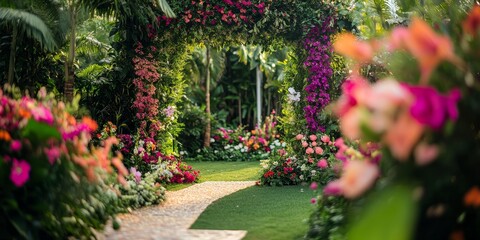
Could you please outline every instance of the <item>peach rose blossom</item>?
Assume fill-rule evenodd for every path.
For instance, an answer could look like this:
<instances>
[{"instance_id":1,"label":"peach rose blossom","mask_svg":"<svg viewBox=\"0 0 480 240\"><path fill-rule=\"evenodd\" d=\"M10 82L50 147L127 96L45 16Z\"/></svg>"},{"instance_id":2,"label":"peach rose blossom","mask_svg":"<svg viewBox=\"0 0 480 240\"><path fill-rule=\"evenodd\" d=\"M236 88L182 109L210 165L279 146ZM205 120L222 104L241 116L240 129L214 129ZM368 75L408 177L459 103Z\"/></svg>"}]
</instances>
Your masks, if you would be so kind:
<instances>
[{"instance_id":1,"label":"peach rose blossom","mask_svg":"<svg viewBox=\"0 0 480 240\"><path fill-rule=\"evenodd\" d=\"M296 140L302 140L304 136L302 134L298 134L297 136L296 134Z\"/></svg>"},{"instance_id":2,"label":"peach rose blossom","mask_svg":"<svg viewBox=\"0 0 480 240\"><path fill-rule=\"evenodd\" d=\"M318 156L319 155L323 154L324 150L320 147L315 147L315 152Z\"/></svg>"},{"instance_id":3,"label":"peach rose blossom","mask_svg":"<svg viewBox=\"0 0 480 240\"><path fill-rule=\"evenodd\" d=\"M313 148L309 147L306 149L306 154L313 154L314 152Z\"/></svg>"}]
</instances>

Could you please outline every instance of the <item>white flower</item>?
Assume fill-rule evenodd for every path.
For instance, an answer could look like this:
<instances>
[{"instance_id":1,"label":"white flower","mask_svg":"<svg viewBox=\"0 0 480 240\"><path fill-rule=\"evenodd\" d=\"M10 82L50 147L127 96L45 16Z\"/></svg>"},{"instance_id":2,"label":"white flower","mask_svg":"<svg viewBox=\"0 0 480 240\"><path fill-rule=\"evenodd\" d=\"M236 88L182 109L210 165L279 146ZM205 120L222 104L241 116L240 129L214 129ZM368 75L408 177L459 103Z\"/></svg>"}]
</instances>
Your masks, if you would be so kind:
<instances>
[{"instance_id":1,"label":"white flower","mask_svg":"<svg viewBox=\"0 0 480 240\"><path fill-rule=\"evenodd\" d=\"M201 151L201 149L197 149L197 153L200 153Z\"/></svg>"},{"instance_id":2,"label":"white flower","mask_svg":"<svg viewBox=\"0 0 480 240\"><path fill-rule=\"evenodd\" d=\"M311 173L313 175L317 174L316 173L316 170L312 170Z\"/></svg>"},{"instance_id":3,"label":"white flower","mask_svg":"<svg viewBox=\"0 0 480 240\"><path fill-rule=\"evenodd\" d=\"M307 168L305 164L304 163L301 167L301 171L305 171Z\"/></svg>"},{"instance_id":4,"label":"white flower","mask_svg":"<svg viewBox=\"0 0 480 240\"><path fill-rule=\"evenodd\" d=\"M283 147L287 146L286 145L286 143L284 142L280 145Z\"/></svg>"},{"instance_id":5,"label":"white flower","mask_svg":"<svg viewBox=\"0 0 480 240\"><path fill-rule=\"evenodd\" d=\"M304 176L302 175L301 175L298 177L302 180L304 180ZM302 190L303 190L303 189L302 188Z\"/></svg>"},{"instance_id":6,"label":"white flower","mask_svg":"<svg viewBox=\"0 0 480 240\"><path fill-rule=\"evenodd\" d=\"M300 93L295 91L295 89L291 87L289 88L288 89L289 94L287 94L288 97L290 101L295 102L301 101L300 100Z\"/></svg>"},{"instance_id":7,"label":"white flower","mask_svg":"<svg viewBox=\"0 0 480 240\"><path fill-rule=\"evenodd\" d=\"M215 154L218 153L218 150L215 150L214 152Z\"/></svg>"},{"instance_id":8,"label":"white flower","mask_svg":"<svg viewBox=\"0 0 480 240\"><path fill-rule=\"evenodd\" d=\"M211 138L210 141L212 143L216 142L215 141L215 139Z\"/></svg>"},{"instance_id":9,"label":"white flower","mask_svg":"<svg viewBox=\"0 0 480 240\"><path fill-rule=\"evenodd\" d=\"M274 164L272 165L277 166L278 164L278 162L276 161L272 163Z\"/></svg>"}]
</instances>

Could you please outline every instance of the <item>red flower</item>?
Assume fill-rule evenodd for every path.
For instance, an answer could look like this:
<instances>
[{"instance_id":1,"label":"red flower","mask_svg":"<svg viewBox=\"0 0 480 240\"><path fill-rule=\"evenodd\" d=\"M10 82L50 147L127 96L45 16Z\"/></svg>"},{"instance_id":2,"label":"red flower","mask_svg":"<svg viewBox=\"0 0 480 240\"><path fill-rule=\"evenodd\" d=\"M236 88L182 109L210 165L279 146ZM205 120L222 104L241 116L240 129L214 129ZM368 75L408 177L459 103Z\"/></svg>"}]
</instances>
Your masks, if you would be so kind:
<instances>
[{"instance_id":1,"label":"red flower","mask_svg":"<svg viewBox=\"0 0 480 240\"><path fill-rule=\"evenodd\" d=\"M265 179L266 178L268 178L273 176L274 174L274 172L270 170L268 171L264 174Z\"/></svg>"}]
</instances>

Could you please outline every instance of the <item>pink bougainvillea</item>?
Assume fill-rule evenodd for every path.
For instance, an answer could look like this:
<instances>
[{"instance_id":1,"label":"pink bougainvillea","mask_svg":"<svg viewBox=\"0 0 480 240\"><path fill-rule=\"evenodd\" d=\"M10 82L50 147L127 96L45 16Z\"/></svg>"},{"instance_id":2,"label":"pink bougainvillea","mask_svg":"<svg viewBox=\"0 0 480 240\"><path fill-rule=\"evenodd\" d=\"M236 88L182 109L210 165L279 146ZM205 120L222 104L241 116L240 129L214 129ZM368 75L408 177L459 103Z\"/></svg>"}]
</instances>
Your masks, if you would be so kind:
<instances>
[{"instance_id":1,"label":"pink bougainvillea","mask_svg":"<svg viewBox=\"0 0 480 240\"><path fill-rule=\"evenodd\" d=\"M159 114L159 100L154 97L156 90L155 83L160 79L160 75L157 70L157 63L151 54L146 54L143 50L143 46L141 43L137 43L136 52L137 56L132 60L134 65L135 74L136 76L133 81L137 91L133 105L133 107L136 111L136 117L140 122L140 126L138 130L141 135L146 135L147 129L147 124L157 119L157 115ZM151 124L151 127L156 128L160 127L156 124ZM149 131L150 135L155 135L155 131Z\"/></svg>"}]
</instances>

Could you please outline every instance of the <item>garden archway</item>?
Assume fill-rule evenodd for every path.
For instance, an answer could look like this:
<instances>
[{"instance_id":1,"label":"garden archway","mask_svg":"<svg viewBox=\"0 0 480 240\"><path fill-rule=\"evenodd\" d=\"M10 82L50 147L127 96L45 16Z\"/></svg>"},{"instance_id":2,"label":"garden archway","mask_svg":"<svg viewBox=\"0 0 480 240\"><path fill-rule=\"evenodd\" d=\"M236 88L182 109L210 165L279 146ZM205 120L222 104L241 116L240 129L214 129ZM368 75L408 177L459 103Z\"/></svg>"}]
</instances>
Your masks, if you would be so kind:
<instances>
[{"instance_id":1,"label":"garden archway","mask_svg":"<svg viewBox=\"0 0 480 240\"><path fill-rule=\"evenodd\" d=\"M153 21L140 25L145 19L126 18L119 20L117 31L123 31L122 48L125 52L126 61L133 58L133 84L136 90L133 105L139 134L159 139L164 148L171 149L173 139L179 128L171 110L182 98L185 85L181 72L190 45L196 42L202 42L211 46L221 46L242 43L252 43L272 47L288 45L295 52L288 58L292 64L287 70L287 81L282 88L285 93L290 86L298 91L304 90L305 95L300 96L302 100L290 105L285 97L283 127L287 134L297 130L306 128L312 132L326 131L319 113L330 102L331 86L338 87L339 81L344 76L334 76L331 66L332 53L331 49L330 36L344 28L351 29L352 25L347 15L347 5L338 1L323 1L307 0L303 1L221 0L183 0L170 3L171 8L177 15L175 19L160 15ZM150 2L143 2L149 7Z\"/></svg>"}]
</instances>

